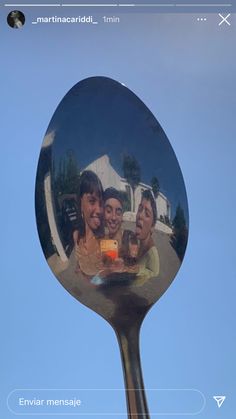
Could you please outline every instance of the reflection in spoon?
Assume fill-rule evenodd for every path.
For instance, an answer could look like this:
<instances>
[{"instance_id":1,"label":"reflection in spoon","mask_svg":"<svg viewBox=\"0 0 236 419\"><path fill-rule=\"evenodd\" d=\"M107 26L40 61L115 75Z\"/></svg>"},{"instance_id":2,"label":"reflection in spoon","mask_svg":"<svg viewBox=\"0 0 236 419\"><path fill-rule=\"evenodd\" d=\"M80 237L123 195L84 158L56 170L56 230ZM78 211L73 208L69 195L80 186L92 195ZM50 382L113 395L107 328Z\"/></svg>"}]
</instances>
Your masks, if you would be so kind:
<instances>
[{"instance_id":1,"label":"reflection in spoon","mask_svg":"<svg viewBox=\"0 0 236 419\"><path fill-rule=\"evenodd\" d=\"M139 349L139 333L142 322L148 311L167 289L172 282L182 263L188 239L188 208L184 182L178 162L164 131L150 111L138 97L123 85L107 77L93 77L81 81L68 92L57 108L48 127L40 154L37 173L35 198L37 223L40 240L47 262L61 284L78 300L107 320L116 333L121 353L126 389L128 413L130 419L149 418L141 369Z\"/></svg>"}]
</instances>

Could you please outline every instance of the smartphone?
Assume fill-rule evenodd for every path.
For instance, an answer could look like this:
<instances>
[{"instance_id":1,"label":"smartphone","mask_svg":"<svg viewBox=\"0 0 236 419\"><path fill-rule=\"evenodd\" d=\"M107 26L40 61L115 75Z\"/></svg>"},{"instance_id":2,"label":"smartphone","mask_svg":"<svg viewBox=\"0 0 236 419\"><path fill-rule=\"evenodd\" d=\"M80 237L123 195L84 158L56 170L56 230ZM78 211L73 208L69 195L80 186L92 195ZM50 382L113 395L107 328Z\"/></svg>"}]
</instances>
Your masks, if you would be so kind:
<instances>
[{"instance_id":1,"label":"smartphone","mask_svg":"<svg viewBox=\"0 0 236 419\"><path fill-rule=\"evenodd\" d=\"M103 258L113 261L118 258L118 240L104 239L100 241L100 247Z\"/></svg>"}]
</instances>

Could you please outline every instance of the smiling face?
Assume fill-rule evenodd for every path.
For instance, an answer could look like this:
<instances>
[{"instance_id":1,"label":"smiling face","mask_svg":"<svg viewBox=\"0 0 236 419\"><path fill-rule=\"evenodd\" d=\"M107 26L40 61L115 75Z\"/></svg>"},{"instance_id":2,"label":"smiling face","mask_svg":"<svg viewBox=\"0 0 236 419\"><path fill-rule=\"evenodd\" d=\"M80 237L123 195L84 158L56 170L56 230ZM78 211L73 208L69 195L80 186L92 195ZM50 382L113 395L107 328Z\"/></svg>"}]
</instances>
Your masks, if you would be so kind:
<instances>
[{"instance_id":1,"label":"smiling face","mask_svg":"<svg viewBox=\"0 0 236 419\"><path fill-rule=\"evenodd\" d=\"M139 206L136 218L136 232L135 230L136 235L139 240L146 240L151 234L153 229L154 219L152 207L150 201L144 198L143 197Z\"/></svg>"},{"instance_id":2,"label":"smiling face","mask_svg":"<svg viewBox=\"0 0 236 419\"><path fill-rule=\"evenodd\" d=\"M123 214L122 206L119 200L118 200L114 198L110 198L106 200L105 205L105 222L107 227L109 231L109 235L112 239L115 235L119 230L121 226L122 222Z\"/></svg>"},{"instance_id":3,"label":"smiling face","mask_svg":"<svg viewBox=\"0 0 236 419\"><path fill-rule=\"evenodd\" d=\"M96 231L101 225L101 223L103 212L103 207L101 199L93 192L94 193L84 193L81 199L81 210L84 220L86 227L89 227L92 231Z\"/></svg>"}]
</instances>

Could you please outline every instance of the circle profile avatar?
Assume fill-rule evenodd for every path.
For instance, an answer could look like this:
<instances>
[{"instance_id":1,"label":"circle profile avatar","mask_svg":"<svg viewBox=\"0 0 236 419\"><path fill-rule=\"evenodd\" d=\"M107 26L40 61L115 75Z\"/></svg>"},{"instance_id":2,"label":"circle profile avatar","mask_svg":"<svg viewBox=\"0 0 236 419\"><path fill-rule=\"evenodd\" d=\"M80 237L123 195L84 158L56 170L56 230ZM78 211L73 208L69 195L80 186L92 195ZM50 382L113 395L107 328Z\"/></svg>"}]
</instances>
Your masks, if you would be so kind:
<instances>
[{"instance_id":1,"label":"circle profile avatar","mask_svg":"<svg viewBox=\"0 0 236 419\"><path fill-rule=\"evenodd\" d=\"M9 13L7 17L7 22L9 26L15 29L18 29L22 27L25 23L25 16L21 11L15 10Z\"/></svg>"}]
</instances>

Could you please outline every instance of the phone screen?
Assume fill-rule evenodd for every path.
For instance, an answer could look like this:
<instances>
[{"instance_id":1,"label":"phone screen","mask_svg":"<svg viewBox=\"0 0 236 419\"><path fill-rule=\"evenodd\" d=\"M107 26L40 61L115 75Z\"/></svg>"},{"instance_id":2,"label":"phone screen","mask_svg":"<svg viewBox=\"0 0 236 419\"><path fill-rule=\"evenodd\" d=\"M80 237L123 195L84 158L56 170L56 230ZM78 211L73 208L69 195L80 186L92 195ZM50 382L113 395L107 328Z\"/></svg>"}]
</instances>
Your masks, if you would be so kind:
<instances>
[{"instance_id":1,"label":"phone screen","mask_svg":"<svg viewBox=\"0 0 236 419\"><path fill-rule=\"evenodd\" d=\"M142 325L140 341L143 376L150 417L187 417L235 419L235 315L236 272L235 267L235 167L236 145L235 136L236 92L236 9L233 1L170 1L100 2L58 2L40 2L4 3L0 5L1 81L1 187L2 231L1 248L2 278L1 417L7 419L20 415L24 417L78 416L83 418L114 417L127 418L125 391L119 349L114 331L104 319L92 310L72 296L78 291L74 282L69 294L56 278L72 251L79 254L79 261L73 270L78 275L91 238L92 258L85 263L84 277L91 276L93 289L98 286L111 313L114 300L96 274L100 269L96 254L101 250L94 236L77 233L79 218L85 231L98 230L103 226L102 211L108 212L103 239L104 246L120 257L118 228L122 216L130 230L136 222L136 229L127 235L127 248L130 273L126 288L128 294L135 275L141 275L144 249L149 249L173 229L179 203L176 197L184 178L189 214L189 237L184 259L178 252L181 266L171 285L152 307ZM63 139L57 143L57 169L61 176L54 188L65 188L67 197L62 200L58 189L58 208L48 203L47 212L54 211L61 224L62 250L57 245L58 237L50 223L50 246L57 246L61 259L58 265L51 259L50 270L41 248L35 215L35 183L40 152L45 135L50 143L60 121L65 121ZM103 78L140 99L127 116L122 102L117 112L115 126L109 112L113 105L112 96L107 107L101 100L96 112L88 119L83 106L62 113L60 118L51 119L59 104L67 104L67 93L76 85L92 78ZM115 151L109 169L110 186L115 186L117 172L123 194L120 200L109 194L107 207L93 188L78 199L74 189L67 185L64 176L66 170L74 171L71 138L78 140L79 169L98 170L103 184L103 170L108 161L109 147ZM152 195L159 201L155 222L152 209L146 208L137 191L139 186L142 195L150 180L135 173L136 179L129 182L116 145L124 139L118 132L121 126L130 130L121 152L132 157L129 146L132 141L135 156L136 144L140 159L148 157L151 167L157 165L158 177L152 181ZM143 118L136 118L143 102L162 128L173 149L181 171L180 182L176 188L168 180L169 173L174 178L175 160L169 159L168 172L163 162L166 157L163 147L160 158L152 141L142 136L142 126L153 119L147 111ZM73 100L78 101L91 89L85 84L79 84L81 90L72 90ZM142 216L150 221L150 235L147 241L142 236L144 222ZM82 138L82 131L73 131L72 116L90 135ZM150 268L158 275L159 267L157 258ZM167 197L173 187L170 210ZM136 289L142 290L144 282L138 280ZM92 156L95 145L102 152ZM154 124L151 131L156 135L159 128ZM91 265L95 259L97 264L94 273ZM95 99L98 95L95 85L93 92ZM133 99L127 94L127 105ZM103 126L96 127L102 117ZM185 201L185 195L181 193L179 199ZM56 158L53 154L51 172ZM118 121L123 108L123 120ZM46 164L46 154L40 161ZM153 231L156 222L157 237ZM45 250L51 256L51 247ZM63 152L67 159L66 169Z\"/></svg>"}]
</instances>

